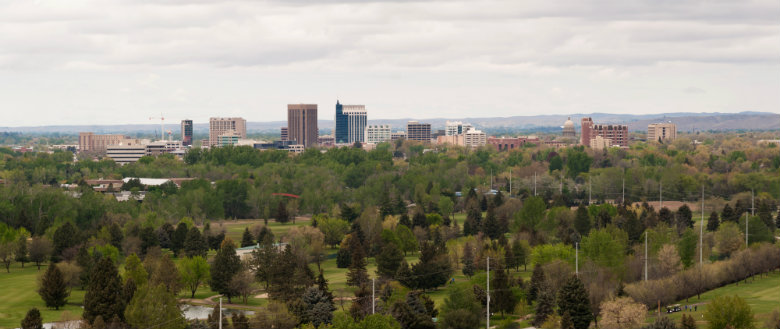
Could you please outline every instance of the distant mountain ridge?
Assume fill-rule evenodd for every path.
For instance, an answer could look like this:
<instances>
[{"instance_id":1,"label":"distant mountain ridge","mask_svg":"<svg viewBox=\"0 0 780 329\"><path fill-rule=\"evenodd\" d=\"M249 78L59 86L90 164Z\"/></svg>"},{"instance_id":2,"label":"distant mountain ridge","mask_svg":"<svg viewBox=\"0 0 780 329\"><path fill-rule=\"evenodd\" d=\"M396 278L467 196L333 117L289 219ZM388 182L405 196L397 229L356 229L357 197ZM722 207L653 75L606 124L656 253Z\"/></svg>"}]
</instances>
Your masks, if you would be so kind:
<instances>
[{"instance_id":1,"label":"distant mountain ridge","mask_svg":"<svg viewBox=\"0 0 780 329\"><path fill-rule=\"evenodd\" d=\"M447 120L470 123L479 129L497 129L508 128L521 130L546 129L560 127L570 116L578 131L582 117L591 117L595 123L612 124L627 124L630 131L646 131L648 124L669 121L676 123L679 131L701 131L714 130L718 131L739 130L780 130L780 114L763 112L717 113L694 113L684 112L680 113L646 114L642 115L598 113L586 114L521 116L476 118L382 119L369 119L367 124L389 124L395 130L404 130L407 122L411 120L430 123L433 129L443 129ZM131 124L129 125L60 125L29 127L0 127L0 131L30 133L53 133L74 134L85 131L100 133L116 133L127 134L159 131L160 126L156 124ZM272 121L268 122L247 122L247 132L278 133L280 127L286 126L286 121ZM332 130L333 120L318 120L320 130ZM205 133L208 129L208 123L194 123L195 133ZM179 124L165 124L165 130L172 130L175 136L179 134Z\"/></svg>"}]
</instances>

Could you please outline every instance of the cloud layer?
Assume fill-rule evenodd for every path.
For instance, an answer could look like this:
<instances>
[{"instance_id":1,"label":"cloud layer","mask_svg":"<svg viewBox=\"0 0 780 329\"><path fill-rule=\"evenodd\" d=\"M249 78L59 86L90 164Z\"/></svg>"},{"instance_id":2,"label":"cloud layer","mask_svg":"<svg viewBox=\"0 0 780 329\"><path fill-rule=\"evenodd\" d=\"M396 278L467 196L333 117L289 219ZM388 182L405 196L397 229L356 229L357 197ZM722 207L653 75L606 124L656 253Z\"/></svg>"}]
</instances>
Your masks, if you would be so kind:
<instances>
[{"instance_id":1,"label":"cloud layer","mask_svg":"<svg viewBox=\"0 0 780 329\"><path fill-rule=\"evenodd\" d=\"M672 1L644 0L521 1L511 0L431 1L210 1L202 0L0 1L0 88L0 107L11 116L9 125L72 123L100 123L143 122L134 115L167 112L169 117L190 117L199 120L222 115L242 115L253 121L284 119L284 104L304 101L320 103L322 118L330 118L335 97L347 97L346 102L366 104L372 117L426 117L499 116L542 113L712 111L778 111L776 92L780 86L780 1ZM40 114L32 121L29 113Z\"/></svg>"}]
</instances>

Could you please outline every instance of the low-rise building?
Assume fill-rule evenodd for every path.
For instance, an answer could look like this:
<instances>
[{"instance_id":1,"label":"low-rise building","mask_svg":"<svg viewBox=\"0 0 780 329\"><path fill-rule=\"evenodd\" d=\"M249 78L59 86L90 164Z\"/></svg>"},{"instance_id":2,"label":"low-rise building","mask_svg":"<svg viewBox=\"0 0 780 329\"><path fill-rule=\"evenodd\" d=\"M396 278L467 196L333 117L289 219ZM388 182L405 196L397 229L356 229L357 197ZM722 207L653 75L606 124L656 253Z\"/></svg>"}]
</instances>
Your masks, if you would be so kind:
<instances>
[{"instance_id":1,"label":"low-rise building","mask_svg":"<svg viewBox=\"0 0 780 329\"><path fill-rule=\"evenodd\" d=\"M496 150L500 151L516 149L523 147L527 143L539 143L539 138L535 136L519 136L517 137L491 137L486 139L486 144L491 145L496 148Z\"/></svg>"},{"instance_id":2,"label":"low-rise building","mask_svg":"<svg viewBox=\"0 0 780 329\"><path fill-rule=\"evenodd\" d=\"M647 141L649 142L653 141L657 142L660 140L675 140L677 136L677 131L675 123L654 123L648 125L647 136Z\"/></svg>"},{"instance_id":3,"label":"low-rise building","mask_svg":"<svg viewBox=\"0 0 780 329\"><path fill-rule=\"evenodd\" d=\"M367 125L365 129L365 139L366 143L379 143L383 142L390 141L392 137L391 129L390 125L385 124L383 125Z\"/></svg>"},{"instance_id":4,"label":"low-rise building","mask_svg":"<svg viewBox=\"0 0 780 329\"><path fill-rule=\"evenodd\" d=\"M591 138L589 146L593 149L598 150L602 150L608 148L612 146L612 142L610 139L602 137L603 136L596 136L592 138Z\"/></svg>"}]
</instances>

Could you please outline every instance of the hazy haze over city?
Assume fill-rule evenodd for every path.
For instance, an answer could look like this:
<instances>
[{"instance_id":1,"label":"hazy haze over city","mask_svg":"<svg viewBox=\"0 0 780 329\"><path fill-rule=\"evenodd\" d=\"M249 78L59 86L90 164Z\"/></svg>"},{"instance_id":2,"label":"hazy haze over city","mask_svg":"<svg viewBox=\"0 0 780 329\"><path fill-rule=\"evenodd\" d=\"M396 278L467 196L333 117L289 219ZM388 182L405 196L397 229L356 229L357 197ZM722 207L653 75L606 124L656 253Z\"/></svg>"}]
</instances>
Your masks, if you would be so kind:
<instances>
[{"instance_id":1,"label":"hazy haze over city","mask_svg":"<svg viewBox=\"0 0 780 329\"><path fill-rule=\"evenodd\" d=\"M718 112L760 111L780 113L780 1L759 1L377 1L236 1L178 0L24 1L0 1L0 109L3 126L150 123L149 117L164 114L170 124L186 117L202 123L212 116L241 116L250 121L285 120L287 103L319 103L319 119L332 119L336 98L347 104L365 104L371 119L385 118L478 117L604 112L609 113Z\"/></svg>"}]
</instances>

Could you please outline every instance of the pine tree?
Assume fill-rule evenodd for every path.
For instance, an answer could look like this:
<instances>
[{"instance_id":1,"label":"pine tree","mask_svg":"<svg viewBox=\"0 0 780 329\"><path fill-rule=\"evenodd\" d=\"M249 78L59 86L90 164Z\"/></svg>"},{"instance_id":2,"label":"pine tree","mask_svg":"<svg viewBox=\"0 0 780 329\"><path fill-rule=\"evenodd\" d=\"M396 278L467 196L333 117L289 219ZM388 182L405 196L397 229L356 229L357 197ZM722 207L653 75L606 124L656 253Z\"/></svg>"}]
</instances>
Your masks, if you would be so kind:
<instances>
[{"instance_id":1,"label":"pine tree","mask_svg":"<svg viewBox=\"0 0 780 329\"><path fill-rule=\"evenodd\" d=\"M527 271L528 255L528 250L520 240L515 240L512 245L513 253L516 259L516 270L518 270L520 265L524 266L524 271Z\"/></svg>"},{"instance_id":2,"label":"pine tree","mask_svg":"<svg viewBox=\"0 0 780 329\"><path fill-rule=\"evenodd\" d=\"M759 202L757 213L759 217L769 229L775 227L775 224L771 216L771 211L767 202L761 201L763 202Z\"/></svg>"},{"instance_id":3,"label":"pine tree","mask_svg":"<svg viewBox=\"0 0 780 329\"><path fill-rule=\"evenodd\" d=\"M47 307L53 307L58 310L61 307L65 305L69 294L68 288L62 273L57 266L53 264L49 266L41 279L40 286L38 292Z\"/></svg>"},{"instance_id":4,"label":"pine tree","mask_svg":"<svg viewBox=\"0 0 780 329\"><path fill-rule=\"evenodd\" d=\"M517 261L518 261L517 257L515 256L514 251L512 247L507 245L505 247L504 260L504 264L506 264L507 271L508 270L512 268L513 268L517 269L518 265Z\"/></svg>"},{"instance_id":5,"label":"pine tree","mask_svg":"<svg viewBox=\"0 0 780 329\"><path fill-rule=\"evenodd\" d=\"M413 227L418 227L427 228L428 226L427 219L425 215L422 211L418 211L414 214L412 223Z\"/></svg>"},{"instance_id":6,"label":"pine tree","mask_svg":"<svg viewBox=\"0 0 780 329\"><path fill-rule=\"evenodd\" d=\"M255 243L252 235L247 227L243 233L242 237L241 246L242 247L253 246Z\"/></svg>"},{"instance_id":7,"label":"pine tree","mask_svg":"<svg viewBox=\"0 0 780 329\"><path fill-rule=\"evenodd\" d=\"M285 205L281 200L278 204L275 217L277 222L282 223L286 223L290 220L289 215L287 209Z\"/></svg>"},{"instance_id":8,"label":"pine tree","mask_svg":"<svg viewBox=\"0 0 780 329\"><path fill-rule=\"evenodd\" d=\"M347 274L347 284L351 286L359 286L364 284L368 281L368 277L366 269L366 263L365 254L360 244L353 240L350 247L351 260L351 264L348 268L349 270Z\"/></svg>"},{"instance_id":9,"label":"pine tree","mask_svg":"<svg viewBox=\"0 0 780 329\"><path fill-rule=\"evenodd\" d=\"M492 204L488 206L488 208L486 217L483 223L482 231L488 236L492 239L497 239L502 233L498 221L496 217L494 208Z\"/></svg>"},{"instance_id":10,"label":"pine tree","mask_svg":"<svg viewBox=\"0 0 780 329\"><path fill-rule=\"evenodd\" d=\"M177 258L180 254L180 252L184 247L187 235L190 232L186 224L181 221L177 226L173 234L171 239L172 249Z\"/></svg>"},{"instance_id":11,"label":"pine tree","mask_svg":"<svg viewBox=\"0 0 780 329\"><path fill-rule=\"evenodd\" d=\"M670 209L666 208L668 207L664 207L660 209L659 214L659 220L667 224L667 225L671 225L672 224L673 214Z\"/></svg>"},{"instance_id":12,"label":"pine tree","mask_svg":"<svg viewBox=\"0 0 780 329\"><path fill-rule=\"evenodd\" d=\"M707 228L706 226L707 231L713 232L717 231L717 230L719 226L719 222L718 213L714 211L710 214L707 224Z\"/></svg>"},{"instance_id":13,"label":"pine tree","mask_svg":"<svg viewBox=\"0 0 780 329\"><path fill-rule=\"evenodd\" d=\"M530 285L528 293L528 301L529 305L538 298L539 293L545 280L545 275L543 270L541 266L537 264L534 267L531 278Z\"/></svg>"},{"instance_id":14,"label":"pine tree","mask_svg":"<svg viewBox=\"0 0 780 329\"><path fill-rule=\"evenodd\" d=\"M409 218L408 214L404 213L400 216L399 223L401 225L403 225L409 228L413 227Z\"/></svg>"},{"instance_id":15,"label":"pine tree","mask_svg":"<svg viewBox=\"0 0 780 329\"><path fill-rule=\"evenodd\" d=\"M380 252L376 257L377 269L377 273L387 278L392 278L396 274L401 262L404 258L403 254L394 243L385 243Z\"/></svg>"},{"instance_id":16,"label":"pine tree","mask_svg":"<svg viewBox=\"0 0 780 329\"><path fill-rule=\"evenodd\" d=\"M561 329L574 329L574 324L571 317L570 313L567 311L565 311L561 318L560 323L560 325Z\"/></svg>"},{"instance_id":17,"label":"pine tree","mask_svg":"<svg viewBox=\"0 0 780 329\"><path fill-rule=\"evenodd\" d=\"M475 274L474 257L472 247L470 243L466 242L463 248L463 255L461 261L463 265L462 272L465 275L469 278Z\"/></svg>"},{"instance_id":18,"label":"pine tree","mask_svg":"<svg viewBox=\"0 0 780 329\"><path fill-rule=\"evenodd\" d=\"M502 204L503 206L504 200L503 193L499 190L493 198L493 203L494 207L500 207Z\"/></svg>"},{"instance_id":19,"label":"pine tree","mask_svg":"<svg viewBox=\"0 0 780 329\"><path fill-rule=\"evenodd\" d=\"M22 268L24 268L24 263L28 261L27 242L27 236L24 234L20 234L15 247L14 254L14 260L20 263Z\"/></svg>"},{"instance_id":20,"label":"pine tree","mask_svg":"<svg viewBox=\"0 0 780 329\"><path fill-rule=\"evenodd\" d=\"M371 313L371 291L366 284L361 284L358 289L354 293L355 297L349 310L350 315L357 321L361 320Z\"/></svg>"},{"instance_id":21,"label":"pine tree","mask_svg":"<svg viewBox=\"0 0 780 329\"><path fill-rule=\"evenodd\" d=\"M587 236L590 231L591 227L591 222L587 208L581 203L576 212L576 218L575 216L574 226L577 232L582 236Z\"/></svg>"},{"instance_id":22,"label":"pine tree","mask_svg":"<svg viewBox=\"0 0 780 329\"><path fill-rule=\"evenodd\" d=\"M111 319L115 316L124 319L125 302L123 297L121 280L116 267L113 262L109 257L103 257L94 267L90 276L90 282L84 298L84 309L82 317L89 322L92 323L97 316L101 316L105 319Z\"/></svg>"},{"instance_id":23,"label":"pine tree","mask_svg":"<svg viewBox=\"0 0 780 329\"><path fill-rule=\"evenodd\" d=\"M302 323L310 323L317 327L321 325L326 325L332 323L333 313L336 309L332 301L329 297L327 293L323 291L317 286L312 286L305 291L302 298L304 309Z\"/></svg>"},{"instance_id":24,"label":"pine tree","mask_svg":"<svg viewBox=\"0 0 780 329\"><path fill-rule=\"evenodd\" d=\"M683 329L697 329L696 321L695 320L691 315L683 314L682 318L681 319L681 323L680 328Z\"/></svg>"},{"instance_id":25,"label":"pine tree","mask_svg":"<svg viewBox=\"0 0 780 329\"><path fill-rule=\"evenodd\" d=\"M229 304L231 301L231 297L235 295L233 291L230 288L229 284L236 273L240 271L242 265L239 257L236 253L234 243L227 237L222 243L220 248L214 258L213 263L210 269L210 275L211 277L209 283L211 289L227 296Z\"/></svg>"},{"instance_id":26,"label":"pine tree","mask_svg":"<svg viewBox=\"0 0 780 329\"><path fill-rule=\"evenodd\" d=\"M738 217L735 213L731 206L727 203L724 207L721 214L721 217L723 221L731 221L736 222Z\"/></svg>"},{"instance_id":27,"label":"pine tree","mask_svg":"<svg viewBox=\"0 0 780 329\"><path fill-rule=\"evenodd\" d=\"M589 295L580 279L576 276L571 276L560 290L558 298L559 316L566 310L570 313L575 329L587 329L593 319L593 315L591 311L590 304Z\"/></svg>"},{"instance_id":28,"label":"pine tree","mask_svg":"<svg viewBox=\"0 0 780 329\"><path fill-rule=\"evenodd\" d=\"M498 263L491 278L491 286L492 292L491 301L495 303L496 310L501 312L502 318L506 312L512 312L517 304L517 301L514 294L510 288L509 278L502 263Z\"/></svg>"},{"instance_id":29,"label":"pine tree","mask_svg":"<svg viewBox=\"0 0 780 329\"><path fill-rule=\"evenodd\" d=\"M683 204L677 211L676 215L677 223L678 228L682 229L689 228L693 228L692 214L692 210L686 205L688 204Z\"/></svg>"},{"instance_id":30,"label":"pine tree","mask_svg":"<svg viewBox=\"0 0 780 329\"><path fill-rule=\"evenodd\" d=\"M25 317L21 323L21 329L43 329L42 318L40 312L37 308L31 308L27 313Z\"/></svg>"},{"instance_id":31,"label":"pine tree","mask_svg":"<svg viewBox=\"0 0 780 329\"><path fill-rule=\"evenodd\" d=\"M183 247L185 251L185 255L188 257L200 256L205 257L207 253L209 248L205 239L201 234L197 227L193 227L189 229L186 236Z\"/></svg>"},{"instance_id":32,"label":"pine tree","mask_svg":"<svg viewBox=\"0 0 780 329\"><path fill-rule=\"evenodd\" d=\"M538 289L537 303L536 303L534 315L533 324L536 327L540 327L554 311L554 307L555 299L554 295L550 288L546 284L542 284Z\"/></svg>"}]
</instances>

